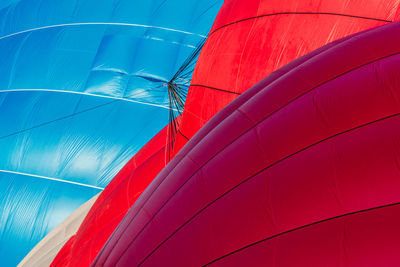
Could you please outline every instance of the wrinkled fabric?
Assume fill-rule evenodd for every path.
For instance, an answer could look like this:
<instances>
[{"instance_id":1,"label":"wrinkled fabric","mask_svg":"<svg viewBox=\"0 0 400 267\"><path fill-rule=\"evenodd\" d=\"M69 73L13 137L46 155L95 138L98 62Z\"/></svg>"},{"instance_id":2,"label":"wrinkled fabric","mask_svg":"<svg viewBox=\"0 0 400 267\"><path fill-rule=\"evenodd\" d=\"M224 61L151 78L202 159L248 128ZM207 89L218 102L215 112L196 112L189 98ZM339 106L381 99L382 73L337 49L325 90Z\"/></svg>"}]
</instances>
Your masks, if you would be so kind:
<instances>
[{"instance_id":1,"label":"wrinkled fabric","mask_svg":"<svg viewBox=\"0 0 400 267\"><path fill-rule=\"evenodd\" d=\"M91 266L198 266L211 265L232 266L395 266L399 263L399 224L400 191L399 168L400 120L400 21L344 38L321 48L279 69L248 90L211 119L183 148L160 173L132 207Z\"/></svg>"},{"instance_id":2,"label":"wrinkled fabric","mask_svg":"<svg viewBox=\"0 0 400 267\"><path fill-rule=\"evenodd\" d=\"M199 58L189 91L177 139L174 150L176 154L190 138L213 116L239 95L266 76L286 64L328 43L351 34L396 21L400 19L400 6L398 1L381 0L377 1L365 0L354 1L320 0L305 1L291 0L275 0L269 1L251 0L229 0L224 2L212 28L206 43Z\"/></svg>"},{"instance_id":3,"label":"wrinkled fabric","mask_svg":"<svg viewBox=\"0 0 400 267\"><path fill-rule=\"evenodd\" d=\"M286 1L282 3L278 1L225 1L198 62L196 72L194 76L184 114L185 118L181 126L175 146L175 154L187 142L187 138L192 136L214 114L256 82L270 72L304 54L329 42L352 33L387 23L397 18L398 3L394 1L369 4L359 1L350 3L346 1L331 3L324 1L312 1L307 7L294 1ZM58 261L61 265L66 262L77 261L78 256L71 260L71 255L87 256L90 247L97 246L96 242L102 243L121 219L123 215L140 195L144 184L148 184L168 161L163 143L168 144L166 136L160 133L150 141L151 145L142 151L146 158L144 163L135 165L136 159L132 159L116 177L103 197L99 199L79 231L79 236L67 250L76 251L68 256L63 255L65 261ZM266 15L284 12L288 14L278 14L273 18ZM96 254L97 250L90 250L91 255ZM321 12L327 14L305 14ZM106 223L100 218L108 218ZM336 16L333 12L342 13Z\"/></svg>"},{"instance_id":4,"label":"wrinkled fabric","mask_svg":"<svg viewBox=\"0 0 400 267\"><path fill-rule=\"evenodd\" d=\"M51 264L51 266L89 266L123 218L133 204L161 170L164 168L168 161L167 149L168 131L168 125L155 136L127 163L108 185L100 195L92 207L79 228L75 236L71 238L69 242L63 246L56 257Z\"/></svg>"},{"instance_id":5,"label":"wrinkled fabric","mask_svg":"<svg viewBox=\"0 0 400 267\"><path fill-rule=\"evenodd\" d=\"M18 265L17 267L34 267L49 266L56 256L61 248L73 237L92 206L98 197L100 193L99 193L86 202L77 209L70 215L64 221L58 225L37 244L24 258Z\"/></svg>"},{"instance_id":6,"label":"wrinkled fabric","mask_svg":"<svg viewBox=\"0 0 400 267\"><path fill-rule=\"evenodd\" d=\"M96 1L92 0L71 0L49 1L11 0L0 3L0 118L0 192L0 254L3 266L15 266L30 250L42 238L73 211L102 190L128 161L171 120L168 108L168 93L165 83L172 78L181 65L208 33L220 4L217 0L188 1L172 0L137 1L119 0Z\"/></svg>"}]
</instances>

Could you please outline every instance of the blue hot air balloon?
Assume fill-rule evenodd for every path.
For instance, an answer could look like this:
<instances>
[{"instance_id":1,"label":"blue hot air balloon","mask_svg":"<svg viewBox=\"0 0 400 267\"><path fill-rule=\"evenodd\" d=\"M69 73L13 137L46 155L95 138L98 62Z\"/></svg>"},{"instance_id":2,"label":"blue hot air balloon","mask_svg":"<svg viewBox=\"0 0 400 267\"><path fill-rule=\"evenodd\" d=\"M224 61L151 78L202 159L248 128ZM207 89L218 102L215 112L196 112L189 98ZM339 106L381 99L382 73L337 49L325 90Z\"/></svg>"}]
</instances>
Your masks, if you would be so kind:
<instances>
[{"instance_id":1,"label":"blue hot air balloon","mask_svg":"<svg viewBox=\"0 0 400 267\"><path fill-rule=\"evenodd\" d=\"M165 85L204 39L223 1L219 0L151 0L143 1L121 0L7 0L0 3L0 201L0 256L3 266L14 266L51 230L82 204L101 191L128 160L161 129L171 120L168 91ZM184 87L188 81L182 81Z\"/></svg>"}]
</instances>

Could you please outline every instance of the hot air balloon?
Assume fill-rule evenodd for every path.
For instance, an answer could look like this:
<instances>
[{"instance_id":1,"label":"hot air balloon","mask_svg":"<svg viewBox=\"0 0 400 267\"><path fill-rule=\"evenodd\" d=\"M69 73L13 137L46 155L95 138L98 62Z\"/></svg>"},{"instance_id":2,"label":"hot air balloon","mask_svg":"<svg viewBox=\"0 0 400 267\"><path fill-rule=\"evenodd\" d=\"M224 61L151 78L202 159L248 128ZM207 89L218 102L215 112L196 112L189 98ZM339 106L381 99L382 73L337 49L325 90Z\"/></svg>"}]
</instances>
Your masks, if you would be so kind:
<instances>
[{"instance_id":1,"label":"hot air balloon","mask_svg":"<svg viewBox=\"0 0 400 267\"><path fill-rule=\"evenodd\" d=\"M0 46L2 58L0 65L0 188L2 192L0 198L0 254L3 266L14 266L51 230L81 205L99 193L131 158L154 136L172 120L168 87L164 85L171 80L187 59L204 39L219 7L219 1L133 1L123 0L35 1L3 1L0 5ZM185 81L180 81L185 88Z\"/></svg>"},{"instance_id":2,"label":"hot air balloon","mask_svg":"<svg viewBox=\"0 0 400 267\"><path fill-rule=\"evenodd\" d=\"M177 140L173 144L174 148L173 155L218 111L257 81L267 74L300 56L329 42L352 33L388 23L398 18L398 6L396 2L384 1L371 3L367 6L361 2L353 2L349 6L337 2L333 3L314 1L309 6L299 5L297 1L277 2L257 1L225 1L199 59L183 114L183 120L177 133ZM142 181L150 182L161 169L163 165L156 162L167 161L170 159L156 148L146 162L146 166L155 166L147 168L157 171L148 175L143 171L136 171L136 166L130 163L131 168L122 174L118 175L113 188L108 189L108 193L115 189L114 196L120 192L125 196L132 195L122 205L120 201L121 197L109 198L101 204L103 200L99 198L97 207L91 210L91 214L96 214L96 222L103 226L111 224L109 219L113 212L106 213L114 207L126 212L129 205L134 202L142 191L135 188L135 184L142 185ZM78 232L80 240L71 242L75 249L75 253L69 254L70 260L74 257L76 263L83 255L82 251L90 248L88 234L92 235L91 241L95 240L93 233L97 227L90 224L93 220L94 216L89 216ZM165 136L158 135L151 142L157 143L161 139L165 140ZM109 228L106 232L109 236L113 230ZM105 236L104 232L96 237ZM116 220L111 223L116 225Z\"/></svg>"},{"instance_id":3,"label":"hot air balloon","mask_svg":"<svg viewBox=\"0 0 400 267\"><path fill-rule=\"evenodd\" d=\"M336 1L324 0L302 1L293 0L277 1L266 1L227 0L219 12L200 57L191 84L175 146L175 153L214 115L239 95L267 75L286 64L328 43L351 34L398 20L400 16L400 10L398 1Z\"/></svg>"},{"instance_id":4,"label":"hot air balloon","mask_svg":"<svg viewBox=\"0 0 400 267\"><path fill-rule=\"evenodd\" d=\"M273 73L244 93L215 116L198 132L156 178L131 208L95 260L92 266L267 266L396 266L399 261L400 184L399 161L400 127L400 21L350 36L323 47L289 64Z\"/></svg>"}]
</instances>

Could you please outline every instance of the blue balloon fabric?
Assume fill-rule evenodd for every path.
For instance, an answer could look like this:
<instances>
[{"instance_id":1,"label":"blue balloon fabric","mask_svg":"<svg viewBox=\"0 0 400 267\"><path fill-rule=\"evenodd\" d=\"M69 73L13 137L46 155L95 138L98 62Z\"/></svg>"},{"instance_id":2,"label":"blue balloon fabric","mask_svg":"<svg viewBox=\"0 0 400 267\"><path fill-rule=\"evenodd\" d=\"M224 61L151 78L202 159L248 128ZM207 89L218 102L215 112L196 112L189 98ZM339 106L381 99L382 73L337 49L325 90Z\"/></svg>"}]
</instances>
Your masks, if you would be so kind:
<instances>
[{"instance_id":1,"label":"blue balloon fabric","mask_svg":"<svg viewBox=\"0 0 400 267\"><path fill-rule=\"evenodd\" d=\"M173 77L185 60L206 36L223 1L219 0L150 0L144 1L122 0L7 0L0 3L0 151L0 253L3 266L14 266L51 230L82 204L101 191L129 159L169 121L167 82Z\"/></svg>"}]
</instances>

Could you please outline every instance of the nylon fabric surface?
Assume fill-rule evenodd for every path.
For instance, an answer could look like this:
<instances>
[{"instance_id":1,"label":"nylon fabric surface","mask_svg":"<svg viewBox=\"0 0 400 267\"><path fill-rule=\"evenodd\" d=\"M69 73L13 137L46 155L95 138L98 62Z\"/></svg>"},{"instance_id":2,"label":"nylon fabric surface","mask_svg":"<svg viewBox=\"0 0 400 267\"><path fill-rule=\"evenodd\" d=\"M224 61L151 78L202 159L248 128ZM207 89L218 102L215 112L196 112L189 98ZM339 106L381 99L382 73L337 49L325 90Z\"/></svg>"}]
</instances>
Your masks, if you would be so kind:
<instances>
[{"instance_id":1,"label":"nylon fabric surface","mask_svg":"<svg viewBox=\"0 0 400 267\"><path fill-rule=\"evenodd\" d=\"M52 229L82 204L101 191L130 159L170 121L168 106L168 91L164 84L171 79L182 64L208 32L219 6L219 1L208 0L198 1L162 0L146 1L108 0L103 1L83 0L70 1L64 0L53 1L45 0L38 1L20 0L1 2L0 7L0 51L2 58L0 65L0 175L2 194L0 198L0 256L4 259L1 266L14 266Z\"/></svg>"},{"instance_id":2,"label":"nylon fabric surface","mask_svg":"<svg viewBox=\"0 0 400 267\"><path fill-rule=\"evenodd\" d=\"M390 22L398 17L397 12L398 7L396 2L374 3L353 2L349 4L345 1L332 3L313 1L309 6L305 7L292 1L287 1L284 6L277 2L255 1L225 1L220 13L212 29L211 34L201 55L191 87L188 100L185 106L184 119L178 134L174 153L178 152L187 141L208 119L267 73L315 48L346 35L359 31ZM88 223L95 220L102 225L101 217L107 218L121 209L111 209L112 205L122 207L125 212L128 208L125 203L133 203L137 198L136 193L142 193L135 186L142 188L142 181L150 182L167 161L164 152L157 147L152 150L147 150L146 154L151 151L149 158L144 167L132 164L117 176L120 180L113 182L116 189L112 194L114 198L110 197L99 206L92 210L95 215L86 221L78 232L81 237L80 241L74 240L76 254L84 255L85 242L92 236L92 242L96 245L96 239L104 238L106 233L111 231L111 227L101 233ZM130 195L123 203L118 202L117 192L124 192L124 197ZM166 136L159 135L149 142L164 142ZM120 218L110 221L109 225L116 225ZM235 89L236 83L240 84L240 90ZM239 64L241 72L236 71ZM253 27L255 21L257 21L257 27ZM317 24L318 29L316 34L315 28ZM151 174L147 175L145 170Z\"/></svg>"},{"instance_id":3,"label":"nylon fabric surface","mask_svg":"<svg viewBox=\"0 0 400 267\"><path fill-rule=\"evenodd\" d=\"M399 198L398 149L399 140L400 88L399 72L400 56L400 23L393 23L339 40L297 60L269 76L242 95L220 112L198 132L166 167L135 203L92 264L104 266L177 266L219 264L223 266L239 266L243 264L289 266L395 266L399 260L397 239L400 233L397 226Z\"/></svg>"},{"instance_id":4,"label":"nylon fabric surface","mask_svg":"<svg viewBox=\"0 0 400 267\"><path fill-rule=\"evenodd\" d=\"M126 164L100 195L98 200L94 204L76 234L60 251L50 266L89 266L115 229L121 221L129 209L160 171L164 168L168 161L168 156L167 152L168 144L168 125L153 138Z\"/></svg>"},{"instance_id":5,"label":"nylon fabric surface","mask_svg":"<svg viewBox=\"0 0 400 267\"><path fill-rule=\"evenodd\" d=\"M17 267L38 267L49 266L65 243L74 235L85 217L99 195L99 193L86 202L77 209L70 215L60 224L56 227L39 242L24 258L18 265Z\"/></svg>"},{"instance_id":6,"label":"nylon fabric surface","mask_svg":"<svg viewBox=\"0 0 400 267\"><path fill-rule=\"evenodd\" d=\"M363 0L359 1L334 1L318 0L308 1L286 0L282 1L244 0L230 0L225 1L216 19L206 43L200 55L188 94L180 128L182 135L178 134L175 146L175 154L179 151L188 140L214 115L239 95L266 76L286 64L328 43L351 34L395 21L400 18L399 2L382 0L378 1Z\"/></svg>"}]
</instances>

